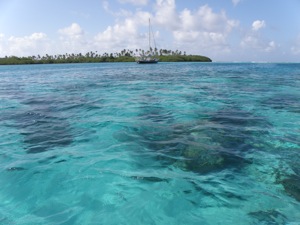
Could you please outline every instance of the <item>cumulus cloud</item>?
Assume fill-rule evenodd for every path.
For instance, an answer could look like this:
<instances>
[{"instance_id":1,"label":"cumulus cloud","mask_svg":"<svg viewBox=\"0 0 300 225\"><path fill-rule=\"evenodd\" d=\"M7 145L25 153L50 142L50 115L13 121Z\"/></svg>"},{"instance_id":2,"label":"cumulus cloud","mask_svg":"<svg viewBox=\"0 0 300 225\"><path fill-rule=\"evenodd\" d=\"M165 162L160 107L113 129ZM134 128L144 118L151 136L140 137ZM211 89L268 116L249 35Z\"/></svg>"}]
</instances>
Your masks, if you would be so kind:
<instances>
[{"instance_id":1,"label":"cumulus cloud","mask_svg":"<svg viewBox=\"0 0 300 225\"><path fill-rule=\"evenodd\" d=\"M252 25L252 29L253 31L257 31L267 26L266 25L266 24L264 20L257 20L253 22Z\"/></svg>"},{"instance_id":2,"label":"cumulus cloud","mask_svg":"<svg viewBox=\"0 0 300 225\"><path fill-rule=\"evenodd\" d=\"M250 29L248 33L242 38L240 43L241 47L250 51L271 52L278 48L278 44L275 41L266 39L266 38L261 36L261 34L257 31L267 26L264 20L255 20L252 24L251 28L251 32Z\"/></svg>"},{"instance_id":3,"label":"cumulus cloud","mask_svg":"<svg viewBox=\"0 0 300 225\"><path fill-rule=\"evenodd\" d=\"M130 19L126 19L123 23L117 24L113 26L109 26L104 32L102 32L95 36L94 40L96 45L100 48L105 51L109 51L113 50L117 51L117 49L124 48L125 48L124 43L128 46L133 45L136 41L138 33L137 30L137 26L134 21L134 20Z\"/></svg>"},{"instance_id":4,"label":"cumulus cloud","mask_svg":"<svg viewBox=\"0 0 300 225\"><path fill-rule=\"evenodd\" d=\"M156 0L154 6L155 12L154 14L144 11L138 10L126 15L114 11L114 15L118 15L124 19L116 20L115 24L107 27L104 31L98 33L93 42L98 48L104 51L117 51L124 48L147 48L147 34L148 18L151 18L155 33L158 44L166 48L178 48L195 54L200 53L204 54L203 50L213 49L217 52L230 52L230 47L228 38L234 28L239 27L239 21L235 20L229 19L225 11L215 12L212 8L207 5L203 5L193 10L186 8L180 11L176 8L176 4L175 0ZM109 11L109 5L105 2L105 6ZM171 41L167 40L166 36L171 36ZM157 30L163 29L162 34ZM160 44L164 41L166 41L164 44Z\"/></svg>"},{"instance_id":5,"label":"cumulus cloud","mask_svg":"<svg viewBox=\"0 0 300 225\"><path fill-rule=\"evenodd\" d=\"M67 52L71 52L76 53L84 51L88 51L86 49L89 47L91 47L86 39L84 30L82 29L80 25L76 23L72 23L70 26L63 28L59 29L58 32L61 36L60 37L60 42L58 45L59 49L64 49L66 53Z\"/></svg>"},{"instance_id":6,"label":"cumulus cloud","mask_svg":"<svg viewBox=\"0 0 300 225\"><path fill-rule=\"evenodd\" d=\"M183 10L180 14L181 23L181 27L180 29L186 30L190 30L190 29L203 31L208 32L227 33L229 32L235 27L239 24L238 21L236 21L228 19L226 14L223 10L219 13L215 13L208 5L203 5L205 6L202 6L195 12L194 13L187 9Z\"/></svg>"},{"instance_id":7,"label":"cumulus cloud","mask_svg":"<svg viewBox=\"0 0 300 225\"><path fill-rule=\"evenodd\" d=\"M223 54L231 51L232 34L239 25L239 21L228 17L225 11L216 11L208 5L200 5L192 9L188 8L180 10L176 7L176 0L156 0L153 5L154 13L148 11L144 11L140 8L130 11L125 12L121 7L118 11L110 12L110 8L109 1L105 0L102 3L105 10L115 17L115 23L108 26L97 34L93 36L89 36L79 24L75 22L58 30L59 38L50 42L45 34L41 33L35 33L29 36L21 37L13 37L9 40L2 35L0 38L5 39L0 42L0 48L9 49L5 46L11 45L10 50L14 49L13 54L17 54L17 48L19 53L26 54L25 48L30 50L30 46L39 45L34 43L39 43L40 48L38 54L42 54L50 49L49 54L70 53L74 53L91 51L106 52L118 52L123 49L147 48L148 26L148 18L151 18L152 23L158 45L158 48L177 49L193 54L202 54L210 56ZM241 43L242 47L252 46L256 46L269 51L276 47L276 43L271 41L267 42L260 41L259 37L252 34L258 34L257 30L266 26L264 21L257 20L253 22L251 29L251 34L246 36ZM141 5L149 3L151 1L125 0L119 0L119 3ZM241 1L233 1L235 5ZM45 43L45 47L41 47L41 43ZM51 43L52 47L48 47Z\"/></svg>"},{"instance_id":8,"label":"cumulus cloud","mask_svg":"<svg viewBox=\"0 0 300 225\"><path fill-rule=\"evenodd\" d=\"M260 36L252 34L253 35L248 35L244 37L241 41L241 46L245 49L257 51L266 52L270 52L275 50L278 46L275 41L267 41L260 37Z\"/></svg>"},{"instance_id":9,"label":"cumulus cloud","mask_svg":"<svg viewBox=\"0 0 300 225\"><path fill-rule=\"evenodd\" d=\"M46 52L49 48L50 44L48 38L46 34L41 32L32 34L28 36L20 37L11 36L8 38L6 40L4 35L0 35L0 40L2 44L0 44L1 53L4 55L15 55L26 56L34 54L40 54L40 52Z\"/></svg>"},{"instance_id":10,"label":"cumulus cloud","mask_svg":"<svg viewBox=\"0 0 300 225\"><path fill-rule=\"evenodd\" d=\"M155 8L156 8L155 22L160 26L163 26L170 30L172 30L178 28L179 21L179 17L177 12L176 11L176 7L175 0L157 0Z\"/></svg>"},{"instance_id":11,"label":"cumulus cloud","mask_svg":"<svg viewBox=\"0 0 300 225\"><path fill-rule=\"evenodd\" d=\"M114 11L114 15L118 17L115 24L107 27L104 31L98 33L93 39L91 46L102 51L117 51L126 48L142 48L147 46L147 34L148 18L151 18L152 24L154 25L156 38L171 35L173 40L163 45L163 48L175 48L170 45L174 44L179 48L190 48L196 53L197 49L205 49L212 48L224 51L229 51L228 37L233 29L239 26L239 22L228 18L225 11L215 12L208 5L204 5L195 10L185 9L179 12L176 8L175 0L157 0L154 6L155 10L155 14L139 10L126 14ZM71 26L60 30L60 33L69 37L79 36L83 37L83 30L76 24L72 24ZM103 7L109 12L109 5L108 1L103 1ZM124 3L133 3L138 1L121 0ZM157 30L163 28L163 35Z\"/></svg>"},{"instance_id":12,"label":"cumulus cloud","mask_svg":"<svg viewBox=\"0 0 300 225\"><path fill-rule=\"evenodd\" d=\"M120 17L128 17L132 16L132 12L124 9L121 9L118 11L110 9L110 5L108 1L103 1L102 4L103 9L108 13L117 18ZM122 2L125 3L125 2L126 1ZM135 3L130 3L133 4Z\"/></svg>"},{"instance_id":13,"label":"cumulus cloud","mask_svg":"<svg viewBox=\"0 0 300 225\"><path fill-rule=\"evenodd\" d=\"M266 52L270 52L277 48L277 43L276 45L275 41L270 41L267 45L265 49Z\"/></svg>"},{"instance_id":14,"label":"cumulus cloud","mask_svg":"<svg viewBox=\"0 0 300 225\"><path fill-rule=\"evenodd\" d=\"M127 19L124 23L120 24L117 24L113 26L109 26L104 32L98 34L96 38L100 41L112 41L123 38L125 39L126 38L131 37L136 35L136 28L135 24L133 20Z\"/></svg>"},{"instance_id":15,"label":"cumulus cloud","mask_svg":"<svg viewBox=\"0 0 300 225\"><path fill-rule=\"evenodd\" d=\"M223 52L229 50L228 39L233 29L239 26L239 22L228 18L225 11L216 12L208 5L199 5L199 7L194 9L187 9L179 10L177 9L175 0L156 0L153 5L154 13L148 11L144 11L140 8L130 11L126 11L121 8L112 12L108 0L102 0L102 7L109 13L115 17L115 23L107 27L103 30L93 37L88 36L80 25L75 22L58 30L59 39L47 43L53 45L50 49L54 52L61 53L69 52L104 51L110 52L115 51L119 51L125 48L131 49L140 48L147 48L148 27L148 18L151 18L152 23L159 48L168 48L172 49L177 48L188 52L205 54L203 49L217 49ZM123 4L144 5L149 4L150 0L117 0ZM30 39L32 43L46 38L43 34L35 33L28 37L23 37L23 39L28 41ZM25 43L18 46L16 43L21 43L21 39L16 41L17 38L11 38L9 42L16 51L17 48L22 49L29 45ZM3 44L0 46L7 46Z\"/></svg>"},{"instance_id":16,"label":"cumulus cloud","mask_svg":"<svg viewBox=\"0 0 300 225\"><path fill-rule=\"evenodd\" d=\"M129 3L135 5L147 5L148 1L149 0L119 0L119 2L124 4L125 3Z\"/></svg>"},{"instance_id":17,"label":"cumulus cloud","mask_svg":"<svg viewBox=\"0 0 300 225\"><path fill-rule=\"evenodd\" d=\"M188 9L185 9L179 13L179 19L177 23L177 27L173 31L173 35L176 42L178 46L182 47L190 45L195 48L204 50L210 48L216 50L222 50L222 52L230 51L229 45L227 39L232 30L239 25L238 21L229 19L224 11L222 11L219 13L214 12L208 5L200 6L197 11L192 11Z\"/></svg>"},{"instance_id":18,"label":"cumulus cloud","mask_svg":"<svg viewBox=\"0 0 300 225\"><path fill-rule=\"evenodd\" d=\"M223 52L229 50L228 37L233 29L239 26L239 21L229 19L224 11L219 12L215 12L208 5L204 5L195 10L185 9L181 11L177 10L175 0L157 0L154 6L155 10L155 14L138 10L134 13L126 15L124 19L119 21L114 25L107 27L105 31L99 33L95 38L95 42L99 48L113 49L124 47L132 47L145 46L147 43L145 39L147 38L147 34L139 32L143 26L144 30L148 24L148 18L150 18L156 29L162 28L165 32L161 37L171 34L173 39L173 42L168 41L167 45L171 45L174 44L179 47L192 48L193 50L198 49L208 48L211 46L216 49L222 49ZM159 37L160 33L156 30L156 36ZM114 12L115 15L121 15L120 13ZM107 10L109 5L105 2Z\"/></svg>"},{"instance_id":19,"label":"cumulus cloud","mask_svg":"<svg viewBox=\"0 0 300 225\"><path fill-rule=\"evenodd\" d=\"M58 30L58 31L60 34L74 38L79 38L83 36L84 32L82 28L76 23L72 23L69 27L63 28Z\"/></svg>"}]
</instances>

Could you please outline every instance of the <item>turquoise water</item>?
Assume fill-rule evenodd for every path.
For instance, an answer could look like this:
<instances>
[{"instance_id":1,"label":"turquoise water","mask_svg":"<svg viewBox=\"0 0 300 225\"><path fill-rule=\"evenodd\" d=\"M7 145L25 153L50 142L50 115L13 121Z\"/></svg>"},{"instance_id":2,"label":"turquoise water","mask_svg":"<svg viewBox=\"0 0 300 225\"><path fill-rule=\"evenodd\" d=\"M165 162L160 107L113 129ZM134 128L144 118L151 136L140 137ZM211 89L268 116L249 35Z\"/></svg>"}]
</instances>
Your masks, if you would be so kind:
<instances>
[{"instance_id":1,"label":"turquoise water","mask_svg":"<svg viewBox=\"0 0 300 225\"><path fill-rule=\"evenodd\" d=\"M133 63L106 64L27 65L19 66L0 66L0 224L41 224L45 225L68 224L82 225L87 224L188 224L221 225L245 224L284 224L293 225L300 224L300 64L162 63L155 65L140 65Z\"/></svg>"}]
</instances>

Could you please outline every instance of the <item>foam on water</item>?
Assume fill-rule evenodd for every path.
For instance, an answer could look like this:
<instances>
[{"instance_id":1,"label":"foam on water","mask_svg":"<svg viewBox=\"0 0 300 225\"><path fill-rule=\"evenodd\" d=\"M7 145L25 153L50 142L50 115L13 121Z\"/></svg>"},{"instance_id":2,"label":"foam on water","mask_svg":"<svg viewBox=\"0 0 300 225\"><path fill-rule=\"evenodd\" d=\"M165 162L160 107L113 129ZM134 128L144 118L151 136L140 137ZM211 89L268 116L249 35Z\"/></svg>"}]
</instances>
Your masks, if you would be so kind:
<instances>
[{"instance_id":1,"label":"foam on water","mask_svg":"<svg viewBox=\"0 0 300 225\"><path fill-rule=\"evenodd\" d=\"M300 72L300 64L282 64L178 63L160 63L156 65L139 65L131 63L0 66L0 224L176 224L246 224L300 224Z\"/></svg>"}]
</instances>

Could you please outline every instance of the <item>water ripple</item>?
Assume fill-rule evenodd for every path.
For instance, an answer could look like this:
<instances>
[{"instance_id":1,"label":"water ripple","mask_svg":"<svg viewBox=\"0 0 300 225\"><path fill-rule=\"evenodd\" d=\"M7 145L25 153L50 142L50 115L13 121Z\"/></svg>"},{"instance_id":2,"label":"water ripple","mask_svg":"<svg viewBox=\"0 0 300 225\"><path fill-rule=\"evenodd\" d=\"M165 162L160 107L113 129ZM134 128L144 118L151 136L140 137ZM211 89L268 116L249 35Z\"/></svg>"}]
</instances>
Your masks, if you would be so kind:
<instances>
[{"instance_id":1,"label":"water ripple","mask_svg":"<svg viewBox=\"0 0 300 225\"><path fill-rule=\"evenodd\" d=\"M0 68L0 209L0 224L92 224L100 221L104 224L240 224L293 224L300 220L299 187L300 160L299 155L300 144L299 127L300 64L292 64L160 63L156 65L142 66L130 63L113 64L81 64L8 66Z\"/></svg>"}]
</instances>

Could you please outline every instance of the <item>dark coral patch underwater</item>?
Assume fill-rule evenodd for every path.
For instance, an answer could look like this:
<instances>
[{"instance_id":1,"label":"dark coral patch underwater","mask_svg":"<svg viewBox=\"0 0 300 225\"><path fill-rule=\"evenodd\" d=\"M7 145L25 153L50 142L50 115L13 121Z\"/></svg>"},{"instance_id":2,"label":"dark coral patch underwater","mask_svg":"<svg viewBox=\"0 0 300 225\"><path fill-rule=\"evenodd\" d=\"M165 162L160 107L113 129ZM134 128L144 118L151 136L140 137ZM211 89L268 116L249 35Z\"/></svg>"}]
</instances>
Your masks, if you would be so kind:
<instances>
[{"instance_id":1,"label":"dark coral patch underwater","mask_svg":"<svg viewBox=\"0 0 300 225\"><path fill-rule=\"evenodd\" d=\"M270 224L283 225L287 224L287 217L278 211L276 210L265 210L267 211L262 211L250 212L248 215L254 219L257 225L258 224Z\"/></svg>"},{"instance_id":2,"label":"dark coral patch underwater","mask_svg":"<svg viewBox=\"0 0 300 225\"><path fill-rule=\"evenodd\" d=\"M300 95L284 94L277 94L262 101L261 103L263 106L272 108L276 110L285 110L290 112L299 113L300 113Z\"/></svg>"},{"instance_id":3,"label":"dark coral patch underwater","mask_svg":"<svg viewBox=\"0 0 300 225\"><path fill-rule=\"evenodd\" d=\"M53 148L66 146L72 143L73 139L71 131L70 125L65 118L58 113L56 108L51 106L57 103L56 99L43 98L41 99L32 99L29 101L24 102L26 106L30 106L25 110L21 110L13 113L13 114L7 118L14 121L14 126L19 130L21 135L23 135L27 153L37 153L44 152Z\"/></svg>"},{"instance_id":4,"label":"dark coral patch underwater","mask_svg":"<svg viewBox=\"0 0 300 225\"><path fill-rule=\"evenodd\" d=\"M115 135L118 140L122 142L127 141L133 142L152 152L156 159L161 161L170 165L175 165L183 169L199 173L206 173L220 170L228 168L238 168L251 162L243 156L248 152L253 149L260 136L268 133L266 127L272 126L265 119L252 113L236 108L227 108L208 114L201 119L186 123L175 123L171 113L166 113L162 108L144 110L141 118L135 126L126 128ZM262 129L257 128L262 126Z\"/></svg>"},{"instance_id":5,"label":"dark coral patch underwater","mask_svg":"<svg viewBox=\"0 0 300 225\"><path fill-rule=\"evenodd\" d=\"M298 201L300 202L300 179L299 175L292 175L288 176L284 179L281 182L287 194L294 198Z\"/></svg>"}]
</instances>

